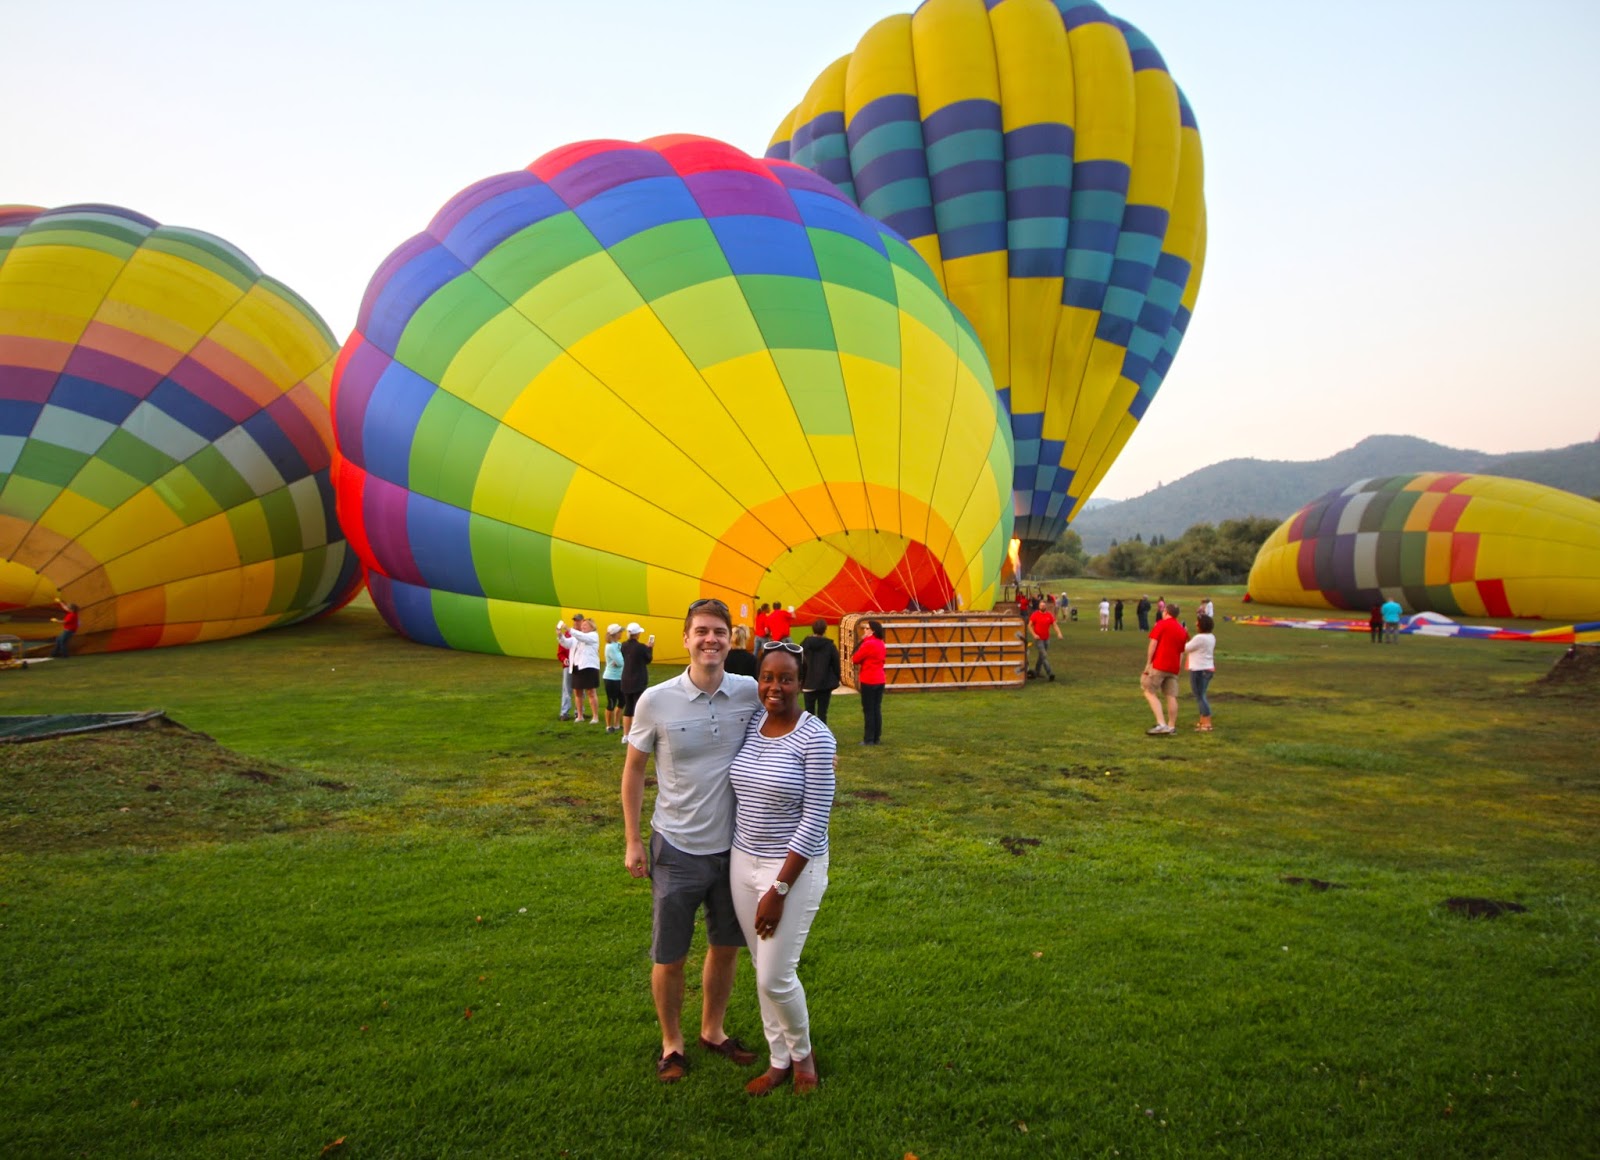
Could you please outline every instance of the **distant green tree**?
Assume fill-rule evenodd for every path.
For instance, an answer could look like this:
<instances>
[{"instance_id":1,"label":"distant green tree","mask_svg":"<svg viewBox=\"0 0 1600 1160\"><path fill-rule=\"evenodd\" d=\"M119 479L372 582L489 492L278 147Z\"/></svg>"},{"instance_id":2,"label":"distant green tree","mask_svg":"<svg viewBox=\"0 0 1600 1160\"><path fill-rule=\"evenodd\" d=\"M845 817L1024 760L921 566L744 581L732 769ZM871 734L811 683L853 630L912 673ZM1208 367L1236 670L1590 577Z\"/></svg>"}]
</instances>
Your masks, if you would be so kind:
<instances>
[{"instance_id":1,"label":"distant green tree","mask_svg":"<svg viewBox=\"0 0 1600 1160\"><path fill-rule=\"evenodd\" d=\"M1090 573L1105 578L1132 579L1146 575L1151 549L1137 539L1111 547L1105 554L1095 557L1090 563Z\"/></svg>"},{"instance_id":2,"label":"distant green tree","mask_svg":"<svg viewBox=\"0 0 1600 1160\"><path fill-rule=\"evenodd\" d=\"M1155 533L1147 546L1139 537L1120 545L1113 543L1108 552L1087 562L1088 573L1109 578L1140 578L1169 584L1200 585L1244 582L1260 547L1280 523L1272 518L1252 517L1226 520L1216 526L1206 523L1193 525L1176 541Z\"/></svg>"},{"instance_id":3,"label":"distant green tree","mask_svg":"<svg viewBox=\"0 0 1600 1160\"><path fill-rule=\"evenodd\" d=\"M1088 561L1080 535L1069 528L1063 532L1054 545L1038 558L1029 571L1030 577L1042 579L1063 578L1075 578L1083 575Z\"/></svg>"}]
</instances>

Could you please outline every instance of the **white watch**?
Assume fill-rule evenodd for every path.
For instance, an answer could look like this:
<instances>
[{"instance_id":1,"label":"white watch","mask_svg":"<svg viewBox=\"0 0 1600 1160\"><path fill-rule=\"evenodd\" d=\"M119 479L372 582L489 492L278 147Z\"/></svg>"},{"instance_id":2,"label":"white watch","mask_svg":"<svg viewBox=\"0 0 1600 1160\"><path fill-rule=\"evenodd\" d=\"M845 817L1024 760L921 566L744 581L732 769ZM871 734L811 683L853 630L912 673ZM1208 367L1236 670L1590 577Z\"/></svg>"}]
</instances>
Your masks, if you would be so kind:
<instances>
[{"instance_id":1,"label":"white watch","mask_svg":"<svg viewBox=\"0 0 1600 1160\"><path fill-rule=\"evenodd\" d=\"M780 897L785 897L790 890L790 884L780 880L776 880L773 884L772 889L774 889Z\"/></svg>"}]
</instances>

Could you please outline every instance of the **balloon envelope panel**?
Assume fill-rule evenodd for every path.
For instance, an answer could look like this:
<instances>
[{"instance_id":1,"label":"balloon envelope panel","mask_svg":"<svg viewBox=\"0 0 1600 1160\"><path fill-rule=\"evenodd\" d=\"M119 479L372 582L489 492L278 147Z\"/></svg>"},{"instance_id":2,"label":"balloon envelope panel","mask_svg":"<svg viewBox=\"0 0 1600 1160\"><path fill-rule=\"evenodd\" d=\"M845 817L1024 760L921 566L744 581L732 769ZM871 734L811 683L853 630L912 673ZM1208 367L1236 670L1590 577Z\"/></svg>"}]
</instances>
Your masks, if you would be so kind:
<instances>
[{"instance_id":1,"label":"balloon envelope panel","mask_svg":"<svg viewBox=\"0 0 1600 1160\"><path fill-rule=\"evenodd\" d=\"M330 381L335 344L317 314L224 240L111 206L81 205L50 209L0 206L0 562L0 605L16 609L62 599L79 605L84 648L112 650L160 646L231 636L320 614L348 600L360 586L360 567L336 526L331 481Z\"/></svg>"},{"instance_id":2,"label":"balloon envelope panel","mask_svg":"<svg viewBox=\"0 0 1600 1160\"><path fill-rule=\"evenodd\" d=\"M696 137L578 143L464 190L377 271L335 375L336 485L343 522L368 565L375 602L400 632L430 644L520 655L550 655L554 620L574 608L656 631L662 653L677 647L684 608L699 596L723 597L742 620L755 600L795 605L802 620L868 608L991 602L1010 525L1011 444L980 344L912 249L809 172Z\"/></svg>"},{"instance_id":3,"label":"balloon envelope panel","mask_svg":"<svg viewBox=\"0 0 1600 1160\"><path fill-rule=\"evenodd\" d=\"M1093 3L1054 0L928 0L912 15L887 18L867 32L854 51L825 70L776 133L766 155L808 166L912 242L981 337L1013 426L1016 456L1013 498L1017 533L1030 555L1056 539L1113 462L1157 393L1183 338L1198 293L1205 243L1202 156L1196 119L1152 43L1138 30Z\"/></svg>"},{"instance_id":4,"label":"balloon envelope panel","mask_svg":"<svg viewBox=\"0 0 1600 1160\"><path fill-rule=\"evenodd\" d=\"M1538 484L1484 475L1425 473L1361 481L1318 498L1279 526L1260 549L1248 579L1251 599L1271 604L1363 610L1392 597L1408 610L1467 616L1591 620L1600 614L1600 503Z\"/></svg>"}]
</instances>

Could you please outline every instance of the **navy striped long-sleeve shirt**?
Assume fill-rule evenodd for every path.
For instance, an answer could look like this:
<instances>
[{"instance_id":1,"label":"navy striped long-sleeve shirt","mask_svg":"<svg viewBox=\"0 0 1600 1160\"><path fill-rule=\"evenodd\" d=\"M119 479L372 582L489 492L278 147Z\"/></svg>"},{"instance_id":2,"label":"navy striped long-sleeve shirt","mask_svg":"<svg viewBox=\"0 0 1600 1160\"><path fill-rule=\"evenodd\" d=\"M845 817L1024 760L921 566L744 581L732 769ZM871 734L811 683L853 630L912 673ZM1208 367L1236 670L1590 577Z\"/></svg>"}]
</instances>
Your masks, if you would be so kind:
<instances>
[{"instance_id":1,"label":"navy striped long-sleeve shirt","mask_svg":"<svg viewBox=\"0 0 1600 1160\"><path fill-rule=\"evenodd\" d=\"M834 764L837 744L829 728L813 715L804 712L794 729L780 738L762 737L759 729L768 716L763 709L753 717L729 772L736 800L733 846L757 857L784 858L790 850L811 860L828 852L828 825L836 787Z\"/></svg>"}]
</instances>

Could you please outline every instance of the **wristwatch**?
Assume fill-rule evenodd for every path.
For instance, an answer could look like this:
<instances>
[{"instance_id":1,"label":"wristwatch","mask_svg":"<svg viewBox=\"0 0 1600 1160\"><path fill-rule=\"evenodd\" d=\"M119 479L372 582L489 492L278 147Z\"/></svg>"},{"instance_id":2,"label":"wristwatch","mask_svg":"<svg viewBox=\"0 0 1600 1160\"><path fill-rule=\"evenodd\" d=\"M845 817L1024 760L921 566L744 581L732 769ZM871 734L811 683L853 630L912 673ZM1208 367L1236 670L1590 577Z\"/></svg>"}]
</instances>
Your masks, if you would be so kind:
<instances>
[{"instance_id":1,"label":"wristwatch","mask_svg":"<svg viewBox=\"0 0 1600 1160\"><path fill-rule=\"evenodd\" d=\"M776 880L773 884L772 889L774 889L780 897L785 897L790 890L790 884L780 880Z\"/></svg>"}]
</instances>

